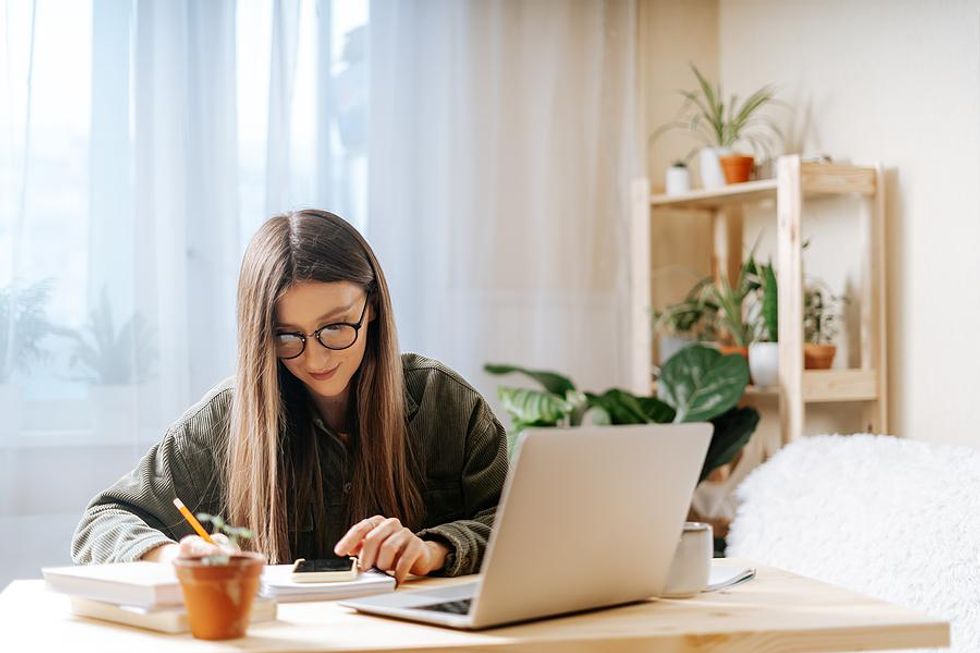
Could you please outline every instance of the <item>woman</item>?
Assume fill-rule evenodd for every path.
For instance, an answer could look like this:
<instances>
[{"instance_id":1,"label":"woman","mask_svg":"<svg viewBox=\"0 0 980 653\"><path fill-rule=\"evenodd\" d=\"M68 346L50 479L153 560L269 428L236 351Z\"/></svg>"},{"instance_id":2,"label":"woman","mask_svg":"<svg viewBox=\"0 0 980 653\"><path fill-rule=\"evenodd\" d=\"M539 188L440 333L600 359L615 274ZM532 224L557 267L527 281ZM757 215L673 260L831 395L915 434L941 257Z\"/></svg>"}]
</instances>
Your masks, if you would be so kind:
<instances>
[{"instance_id":1,"label":"woman","mask_svg":"<svg viewBox=\"0 0 980 653\"><path fill-rule=\"evenodd\" d=\"M235 377L217 386L178 420L130 473L90 503L73 537L72 552L76 563L169 559L208 551L209 545L195 535L171 502L177 496L193 511L221 514L236 525L249 527L255 535L248 546L279 563L336 555L358 555L362 567L393 571L399 583L409 574L467 574L479 569L506 472L506 437L482 396L456 374L439 363L413 354L399 354L387 283L372 250L356 230L336 215L309 210L271 218L256 234L245 252L238 287L238 363Z\"/></svg>"}]
</instances>

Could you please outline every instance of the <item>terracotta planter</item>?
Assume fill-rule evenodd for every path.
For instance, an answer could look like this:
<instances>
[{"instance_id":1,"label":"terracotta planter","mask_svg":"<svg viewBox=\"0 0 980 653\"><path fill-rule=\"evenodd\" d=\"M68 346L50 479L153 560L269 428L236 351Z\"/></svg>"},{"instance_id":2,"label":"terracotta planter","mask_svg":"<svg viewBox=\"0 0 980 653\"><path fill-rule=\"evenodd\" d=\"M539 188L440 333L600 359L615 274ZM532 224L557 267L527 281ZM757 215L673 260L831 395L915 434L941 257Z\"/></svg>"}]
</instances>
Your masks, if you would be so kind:
<instances>
[{"instance_id":1,"label":"terracotta planter","mask_svg":"<svg viewBox=\"0 0 980 653\"><path fill-rule=\"evenodd\" d=\"M718 344L718 349L723 355L736 354L743 356L748 361L749 350L747 346L727 345Z\"/></svg>"},{"instance_id":2,"label":"terracotta planter","mask_svg":"<svg viewBox=\"0 0 980 653\"><path fill-rule=\"evenodd\" d=\"M182 588L191 632L197 639L220 640L239 638L245 635L249 622L252 604L256 595L265 561L262 556L252 553L243 553L231 556L228 564L208 565L203 563L200 558L187 559L179 558L174 561L176 572Z\"/></svg>"},{"instance_id":3,"label":"terracotta planter","mask_svg":"<svg viewBox=\"0 0 980 653\"><path fill-rule=\"evenodd\" d=\"M835 345L822 345L807 343L804 346L804 365L805 369L825 370L825 369L831 369L837 349Z\"/></svg>"},{"instance_id":4,"label":"terracotta planter","mask_svg":"<svg viewBox=\"0 0 980 653\"><path fill-rule=\"evenodd\" d=\"M740 183L749 181L754 165L754 157L734 154L719 157L725 178L728 184Z\"/></svg>"}]
</instances>

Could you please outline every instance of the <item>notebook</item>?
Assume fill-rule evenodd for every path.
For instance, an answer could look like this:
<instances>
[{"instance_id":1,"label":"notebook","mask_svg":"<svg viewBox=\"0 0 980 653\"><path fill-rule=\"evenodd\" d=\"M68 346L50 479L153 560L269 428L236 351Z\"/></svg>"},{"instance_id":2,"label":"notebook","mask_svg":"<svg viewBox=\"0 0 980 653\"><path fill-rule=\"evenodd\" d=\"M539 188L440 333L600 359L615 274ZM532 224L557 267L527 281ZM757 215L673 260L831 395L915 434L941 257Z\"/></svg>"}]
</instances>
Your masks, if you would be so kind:
<instances>
[{"instance_id":1,"label":"notebook","mask_svg":"<svg viewBox=\"0 0 980 653\"><path fill-rule=\"evenodd\" d=\"M708 592L717 591L731 587L755 578L756 570L752 568L748 568L742 569L713 566L710 571L709 583L703 591Z\"/></svg>"},{"instance_id":2,"label":"notebook","mask_svg":"<svg viewBox=\"0 0 980 653\"><path fill-rule=\"evenodd\" d=\"M150 609L116 604L84 598L79 596L71 596L72 613L78 616L103 620L161 632L174 634L190 632L186 609L182 606L172 606L156 609ZM250 623L256 623L275 620L277 616L277 604L275 600L257 597L252 606L250 616Z\"/></svg>"},{"instance_id":3,"label":"notebook","mask_svg":"<svg viewBox=\"0 0 980 653\"><path fill-rule=\"evenodd\" d=\"M152 608L183 605L183 595L172 565L145 561L138 562L44 568L42 572L48 586L55 591L94 600L142 608Z\"/></svg>"},{"instance_id":4,"label":"notebook","mask_svg":"<svg viewBox=\"0 0 980 653\"><path fill-rule=\"evenodd\" d=\"M313 601L335 600L361 597L389 592L395 590L395 579L387 574L374 570L362 571L354 581L313 583L309 582L297 583L290 580L293 564L268 565L263 572L260 595L277 599L280 602Z\"/></svg>"}]
</instances>

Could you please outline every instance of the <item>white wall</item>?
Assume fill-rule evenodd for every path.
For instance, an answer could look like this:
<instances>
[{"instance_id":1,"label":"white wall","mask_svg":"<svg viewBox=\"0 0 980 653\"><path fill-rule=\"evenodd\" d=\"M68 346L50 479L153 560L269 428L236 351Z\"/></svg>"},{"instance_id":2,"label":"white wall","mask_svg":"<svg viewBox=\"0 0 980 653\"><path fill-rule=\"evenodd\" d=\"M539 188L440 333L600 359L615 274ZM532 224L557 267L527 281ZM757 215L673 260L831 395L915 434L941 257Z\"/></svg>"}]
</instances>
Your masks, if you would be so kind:
<instances>
[{"instance_id":1,"label":"white wall","mask_svg":"<svg viewBox=\"0 0 980 653\"><path fill-rule=\"evenodd\" d=\"M721 83L734 91L746 91L772 81L782 86L782 97L798 109L792 132L803 152L823 152L861 162L880 160L889 170L886 217L888 226L891 423L893 432L915 439L980 444L974 397L978 357L970 344L980 320L980 23L980 1L870 0L826 0L819 2L776 0L723 0L718 4ZM813 266L832 268L836 255L833 246L807 254Z\"/></svg>"}]
</instances>

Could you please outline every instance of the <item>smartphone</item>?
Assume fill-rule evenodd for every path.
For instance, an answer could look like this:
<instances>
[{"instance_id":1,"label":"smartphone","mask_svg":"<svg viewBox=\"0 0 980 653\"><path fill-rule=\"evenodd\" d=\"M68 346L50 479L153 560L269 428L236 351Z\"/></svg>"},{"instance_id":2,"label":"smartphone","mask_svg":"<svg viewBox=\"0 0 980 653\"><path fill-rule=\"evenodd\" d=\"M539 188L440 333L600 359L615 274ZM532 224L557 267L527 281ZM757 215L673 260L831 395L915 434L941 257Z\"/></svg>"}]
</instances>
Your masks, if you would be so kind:
<instances>
[{"instance_id":1,"label":"smartphone","mask_svg":"<svg viewBox=\"0 0 980 653\"><path fill-rule=\"evenodd\" d=\"M331 558L308 560L301 558L296 560L291 575L291 580L295 582L334 582L355 580L358 572L356 559L349 557L336 557Z\"/></svg>"}]
</instances>

